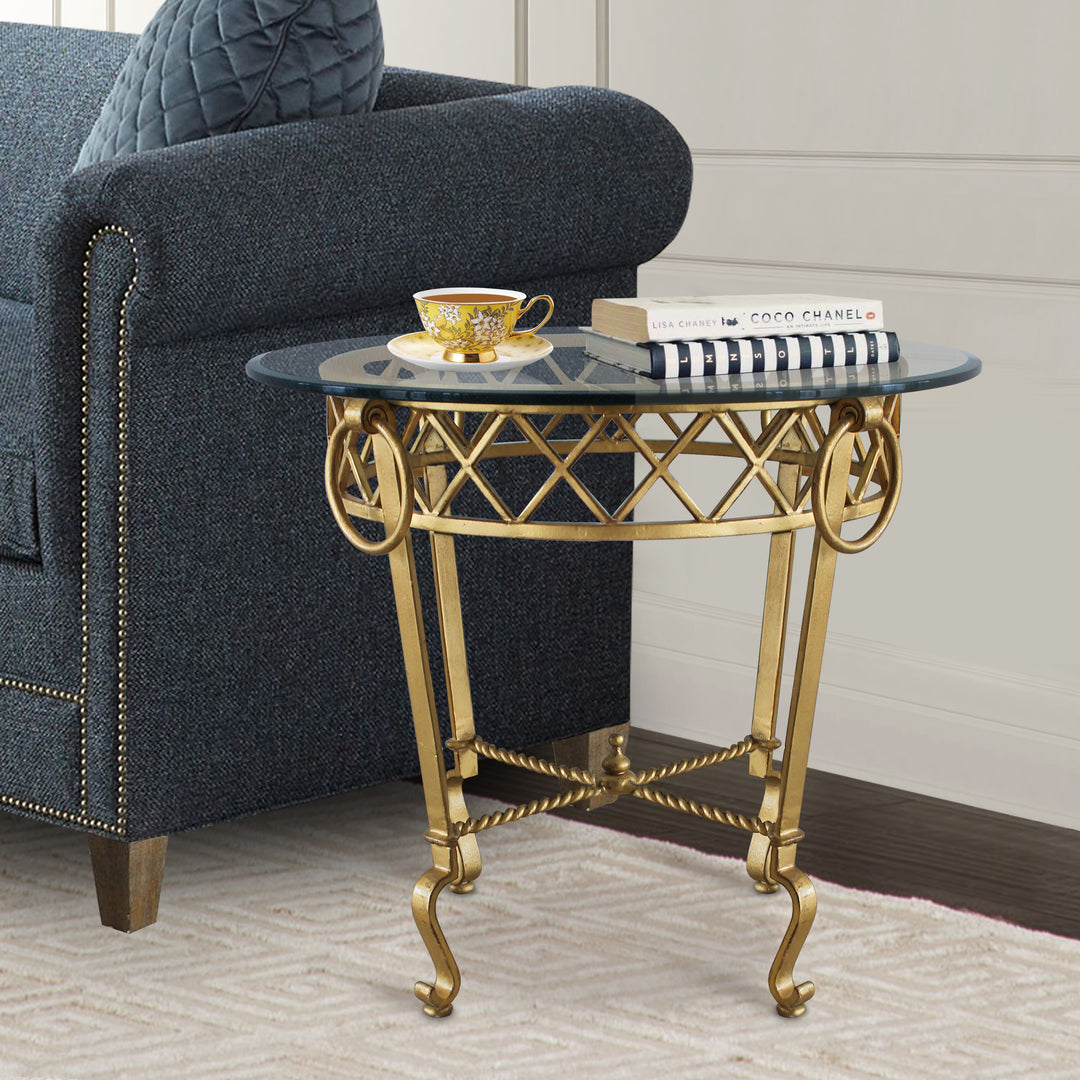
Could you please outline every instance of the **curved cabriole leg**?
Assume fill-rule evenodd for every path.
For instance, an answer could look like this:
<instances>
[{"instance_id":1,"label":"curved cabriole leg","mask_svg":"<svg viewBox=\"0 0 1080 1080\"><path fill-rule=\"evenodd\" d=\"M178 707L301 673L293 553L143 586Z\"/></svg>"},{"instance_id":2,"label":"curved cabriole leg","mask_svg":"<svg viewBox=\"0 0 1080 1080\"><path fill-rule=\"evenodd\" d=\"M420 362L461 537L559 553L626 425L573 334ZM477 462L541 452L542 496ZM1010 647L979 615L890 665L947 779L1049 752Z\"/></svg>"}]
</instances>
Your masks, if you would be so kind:
<instances>
[{"instance_id":1,"label":"curved cabriole leg","mask_svg":"<svg viewBox=\"0 0 1080 1080\"><path fill-rule=\"evenodd\" d=\"M414 985L414 993L423 1004L425 1013L434 1017L444 1017L451 1013L453 1000L459 991L461 983L460 972L438 920L436 910L437 899L444 887L460 878L462 871L461 860L453 849L449 849L451 858L448 867L435 866L420 877L414 889L412 900L412 911L418 929L435 967L435 983L419 981Z\"/></svg>"},{"instance_id":2,"label":"curved cabriole leg","mask_svg":"<svg viewBox=\"0 0 1080 1080\"><path fill-rule=\"evenodd\" d=\"M809 877L794 865L781 867L778 855L774 847L769 869L771 877L788 892L792 902L792 914L785 934L769 972L770 990L777 1003L777 1012L784 1017L796 1017L805 1013L805 1006L815 992L815 985L809 981L797 984L794 978L794 967L816 916L816 891Z\"/></svg>"},{"instance_id":3,"label":"curved cabriole leg","mask_svg":"<svg viewBox=\"0 0 1080 1080\"><path fill-rule=\"evenodd\" d=\"M436 708L411 534L406 529L400 543L388 550L404 662L429 825L426 837L432 845L433 867L422 876L413 890L412 906L415 922L436 969L434 983L418 982L413 989L429 1016L447 1016L460 987L460 974L436 915L436 901L447 884L464 881L464 869L455 834L453 815L465 812L460 790L460 772L448 772L444 762L442 741ZM397 436L393 421L379 402L363 408L366 426L382 435L374 440L374 453L383 512L387 521L398 520L411 509L412 492L408 458L392 445ZM399 471L409 478L408 490L403 492ZM346 408L346 419L357 408L350 402Z\"/></svg>"},{"instance_id":4,"label":"curved cabriole leg","mask_svg":"<svg viewBox=\"0 0 1080 1080\"><path fill-rule=\"evenodd\" d=\"M469 817L462 787L464 779L477 775L478 759L475 750L460 748L476 737L467 662L454 540L454 536L432 533L430 540L447 698L453 736L454 768L447 775L447 800L451 822L465 822ZM450 886L451 892L471 893L482 866L477 837L472 833L459 838L458 847L460 872ZM429 499L438 500L447 489L447 475L445 465L425 467L424 474ZM428 434L425 451L434 454L446 448L442 435L433 430Z\"/></svg>"},{"instance_id":5,"label":"curved cabriole leg","mask_svg":"<svg viewBox=\"0 0 1080 1080\"><path fill-rule=\"evenodd\" d=\"M794 533L781 531L771 537L762 622L752 727L752 733L760 743L749 756L749 775L764 778L764 787L759 816L762 821L776 822L778 816L780 800L780 775L774 766L773 755L778 745L775 741L786 633L789 614L794 554ZM751 837L746 864L747 872L759 893L775 893L779 886L768 874L773 850L771 839L767 835L755 834ZM794 459L777 465L777 487L792 504L796 503L801 473L799 464ZM803 447L798 428L792 428L780 443L783 450L796 455Z\"/></svg>"},{"instance_id":6,"label":"curved cabriole leg","mask_svg":"<svg viewBox=\"0 0 1080 1080\"><path fill-rule=\"evenodd\" d=\"M836 548L825 541L822 529L817 529L814 538L786 736L767 877L784 888L793 902L791 919L769 973L769 984L781 1017L800 1016L814 991L813 982L796 984L793 969L816 914L816 896L812 882L795 864L797 843L802 835L799 826L809 752L837 554ZM830 443L834 452L824 456L823 490L814 496L824 505L815 504L815 514L838 531L848 491L848 479L854 439L848 423L837 426L839 409L834 409Z\"/></svg>"}]
</instances>

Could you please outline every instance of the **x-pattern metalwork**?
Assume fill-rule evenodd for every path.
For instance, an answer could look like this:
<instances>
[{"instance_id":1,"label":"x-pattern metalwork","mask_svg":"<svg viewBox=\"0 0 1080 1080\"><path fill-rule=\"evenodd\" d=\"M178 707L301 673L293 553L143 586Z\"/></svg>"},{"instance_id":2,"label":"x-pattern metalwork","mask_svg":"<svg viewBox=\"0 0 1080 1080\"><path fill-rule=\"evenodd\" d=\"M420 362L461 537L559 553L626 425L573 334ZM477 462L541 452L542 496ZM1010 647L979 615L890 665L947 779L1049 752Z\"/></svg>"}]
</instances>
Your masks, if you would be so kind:
<instances>
[{"instance_id":1,"label":"x-pattern metalwork","mask_svg":"<svg viewBox=\"0 0 1080 1080\"><path fill-rule=\"evenodd\" d=\"M775 532L780 516L798 527L810 524L811 473L827 434L816 405L810 404L754 413L717 409L686 412L618 409L547 413L520 407L493 408L481 414L411 406L400 434L416 478L414 525L437 530L452 523L479 522L454 514L453 501L470 484L477 490L494 513L493 522L524 535L540 536L561 523L545 520L541 511L554 491L565 484L588 511L591 526L608 529L613 540L621 526L635 535L706 535L725 532ZM853 519L878 510L890 483L889 465L880 430L861 432L854 438L844 517ZM379 520L381 503L375 473L372 435L361 434L342 454L337 480L349 513ZM588 454L629 452L646 464L645 472L617 507L607 508L574 470ZM712 507L699 505L672 471L681 458L702 455L727 457L745 464ZM552 469L516 513L484 470L485 461L529 456L546 461ZM666 486L685 511L685 518L635 523L631 515L656 485ZM746 491L757 488L767 492L773 512L740 517L735 512ZM795 460L800 466L800 482L793 498L786 495L773 475L780 462ZM436 496L430 495L423 481L425 467L445 465L447 481ZM639 430L644 416L659 416L670 435L648 438ZM331 399L329 418L331 426L341 418L342 402ZM899 424L895 399L888 400L884 410ZM784 449L789 432L797 439L799 450ZM759 417L760 430L751 430L750 416ZM567 432L569 422L577 423L577 430Z\"/></svg>"}]
</instances>

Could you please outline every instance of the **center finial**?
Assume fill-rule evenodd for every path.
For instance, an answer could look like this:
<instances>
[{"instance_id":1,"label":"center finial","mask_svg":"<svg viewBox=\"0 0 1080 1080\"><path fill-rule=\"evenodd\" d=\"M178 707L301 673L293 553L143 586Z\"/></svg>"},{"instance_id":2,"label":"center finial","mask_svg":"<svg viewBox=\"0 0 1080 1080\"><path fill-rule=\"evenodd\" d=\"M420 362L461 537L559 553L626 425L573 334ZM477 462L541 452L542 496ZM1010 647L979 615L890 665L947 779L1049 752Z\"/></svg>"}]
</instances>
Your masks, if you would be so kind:
<instances>
[{"instance_id":1,"label":"center finial","mask_svg":"<svg viewBox=\"0 0 1080 1080\"><path fill-rule=\"evenodd\" d=\"M604 773L600 780L606 790L619 794L631 793L637 785L636 777L630 772L631 762L621 749L625 741L624 734L614 734L608 738L613 751L601 762Z\"/></svg>"}]
</instances>

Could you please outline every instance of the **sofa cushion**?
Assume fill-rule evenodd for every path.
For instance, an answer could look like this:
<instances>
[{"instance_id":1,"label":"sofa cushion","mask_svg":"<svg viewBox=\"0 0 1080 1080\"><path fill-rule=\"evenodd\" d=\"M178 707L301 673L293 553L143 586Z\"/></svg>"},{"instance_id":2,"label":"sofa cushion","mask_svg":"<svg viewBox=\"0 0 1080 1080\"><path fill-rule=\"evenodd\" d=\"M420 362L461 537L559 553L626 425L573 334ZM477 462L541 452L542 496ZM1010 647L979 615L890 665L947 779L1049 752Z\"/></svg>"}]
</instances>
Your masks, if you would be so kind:
<instances>
[{"instance_id":1,"label":"sofa cushion","mask_svg":"<svg viewBox=\"0 0 1080 1080\"><path fill-rule=\"evenodd\" d=\"M131 50L80 153L76 168L133 152L164 147L212 135L294 121L370 110L374 104L383 66L382 34L376 0L166 0Z\"/></svg>"},{"instance_id":2,"label":"sofa cushion","mask_svg":"<svg viewBox=\"0 0 1080 1080\"><path fill-rule=\"evenodd\" d=\"M33 381L31 345L32 310L29 305L0 298L0 558L39 559L34 490L33 419Z\"/></svg>"}]
</instances>

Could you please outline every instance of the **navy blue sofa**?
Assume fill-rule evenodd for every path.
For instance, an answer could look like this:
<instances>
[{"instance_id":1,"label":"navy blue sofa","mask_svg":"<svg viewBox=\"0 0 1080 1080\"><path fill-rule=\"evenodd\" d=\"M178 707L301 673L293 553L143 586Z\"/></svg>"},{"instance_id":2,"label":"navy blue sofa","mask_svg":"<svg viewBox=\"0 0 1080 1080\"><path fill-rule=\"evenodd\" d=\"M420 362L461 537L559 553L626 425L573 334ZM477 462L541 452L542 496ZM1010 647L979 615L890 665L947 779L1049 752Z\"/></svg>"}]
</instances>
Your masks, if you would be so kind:
<instances>
[{"instance_id":1,"label":"navy blue sofa","mask_svg":"<svg viewBox=\"0 0 1080 1080\"><path fill-rule=\"evenodd\" d=\"M635 294L636 268L671 241L686 214L691 172L687 148L670 124L641 101L594 88L529 89L389 68L373 113L263 128L131 155L70 172L132 38L124 35L0 23L0 806L89 833L100 876L135 874L128 857L146 843L158 851L157 876L168 834L416 773L417 766L387 567L353 551L334 525L322 492L323 402L247 382L243 363L256 353L288 344L416 329L414 290L456 284L498 286L554 295L557 324L587 323L591 297ZM495 744L518 747L620 723L628 718L630 546L495 543L476 538L458 546L478 731ZM613 491L631 478L612 470Z\"/></svg>"}]
</instances>

